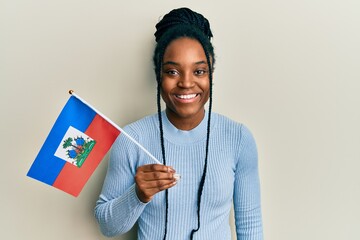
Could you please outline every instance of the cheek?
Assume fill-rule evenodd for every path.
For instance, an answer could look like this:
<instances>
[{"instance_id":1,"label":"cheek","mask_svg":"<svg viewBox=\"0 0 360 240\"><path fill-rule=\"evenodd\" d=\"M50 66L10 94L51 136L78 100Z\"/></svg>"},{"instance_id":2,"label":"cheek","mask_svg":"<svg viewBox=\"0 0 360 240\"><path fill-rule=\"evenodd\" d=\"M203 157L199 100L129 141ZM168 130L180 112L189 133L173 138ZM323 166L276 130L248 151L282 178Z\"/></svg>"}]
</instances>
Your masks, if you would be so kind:
<instances>
[{"instance_id":1,"label":"cheek","mask_svg":"<svg viewBox=\"0 0 360 240\"><path fill-rule=\"evenodd\" d=\"M162 82L161 86L160 91L161 96L164 97L168 92L168 90L167 85Z\"/></svg>"},{"instance_id":2,"label":"cheek","mask_svg":"<svg viewBox=\"0 0 360 240\"><path fill-rule=\"evenodd\" d=\"M204 100L206 102L207 102L210 96L210 85L209 81L207 81L203 83L200 87L202 88L204 95L203 101Z\"/></svg>"},{"instance_id":3,"label":"cheek","mask_svg":"<svg viewBox=\"0 0 360 240\"><path fill-rule=\"evenodd\" d=\"M168 80L170 79L164 78L163 79L161 85L161 93L162 95L166 95L170 93L170 92L174 87L172 81Z\"/></svg>"},{"instance_id":4,"label":"cheek","mask_svg":"<svg viewBox=\"0 0 360 240\"><path fill-rule=\"evenodd\" d=\"M169 85L163 82L162 81L160 92L160 94L165 103L168 103L169 101L169 96L171 88L170 89Z\"/></svg>"},{"instance_id":5,"label":"cheek","mask_svg":"<svg viewBox=\"0 0 360 240\"><path fill-rule=\"evenodd\" d=\"M162 86L160 90L160 94L163 100L164 99L165 99L167 95L166 94L166 90L165 92Z\"/></svg>"},{"instance_id":6,"label":"cheek","mask_svg":"<svg viewBox=\"0 0 360 240\"><path fill-rule=\"evenodd\" d=\"M199 83L200 88L203 90L203 91L208 93L210 90L210 84L209 79L205 79L200 82Z\"/></svg>"}]
</instances>

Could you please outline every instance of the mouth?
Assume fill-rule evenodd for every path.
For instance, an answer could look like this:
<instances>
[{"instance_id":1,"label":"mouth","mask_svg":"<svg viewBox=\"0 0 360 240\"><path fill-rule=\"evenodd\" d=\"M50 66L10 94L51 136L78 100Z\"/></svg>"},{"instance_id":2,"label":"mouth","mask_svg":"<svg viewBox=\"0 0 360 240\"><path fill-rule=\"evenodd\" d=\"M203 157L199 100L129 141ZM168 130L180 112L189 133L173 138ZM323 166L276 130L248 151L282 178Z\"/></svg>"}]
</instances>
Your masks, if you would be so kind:
<instances>
[{"instance_id":1,"label":"mouth","mask_svg":"<svg viewBox=\"0 0 360 240\"><path fill-rule=\"evenodd\" d=\"M187 94L185 95L175 94L175 97L182 100L191 100L197 97L199 94Z\"/></svg>"}]
</instances>

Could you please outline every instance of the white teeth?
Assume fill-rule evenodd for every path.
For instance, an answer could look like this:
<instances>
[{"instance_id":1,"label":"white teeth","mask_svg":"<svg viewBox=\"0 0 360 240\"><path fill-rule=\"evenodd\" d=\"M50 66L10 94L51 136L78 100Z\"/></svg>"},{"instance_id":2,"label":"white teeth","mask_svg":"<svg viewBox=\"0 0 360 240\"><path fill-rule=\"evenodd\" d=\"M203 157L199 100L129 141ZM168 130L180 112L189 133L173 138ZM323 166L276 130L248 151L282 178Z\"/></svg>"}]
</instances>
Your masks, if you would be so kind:
<instances>
[{"instance_id":1,"label":"white teeth","mask_svg":"<svg viewBox=\"0 0 360 240\"><path fill-rule=\"evenodd\" d=\"M187 95L177 95L175 96L181 99L190 99L196 97L197 94L191 94Z\"/></svg>"}]
</instances>

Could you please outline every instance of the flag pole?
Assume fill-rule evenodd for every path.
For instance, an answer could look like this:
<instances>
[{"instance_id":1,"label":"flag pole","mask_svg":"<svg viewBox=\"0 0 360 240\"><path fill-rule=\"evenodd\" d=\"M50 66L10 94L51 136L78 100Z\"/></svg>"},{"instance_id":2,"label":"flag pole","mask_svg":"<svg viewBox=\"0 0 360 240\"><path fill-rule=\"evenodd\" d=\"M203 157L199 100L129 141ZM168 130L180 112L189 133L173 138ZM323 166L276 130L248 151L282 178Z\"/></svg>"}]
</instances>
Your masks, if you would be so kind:
<instances>
[{"instance_id":1,"label":"flag pole","mask_svg":"<svg viewBox=\"0 0 360 240\"><path fill-rule=\"evenodd\" d=\"M134 143L142 150L153 160L158 164L163 164L158 160L147 150L139 143L133 138L129 135L121 128L116 124L100 112L93 107L80 97L76 94L75 94L73 90L69 90L69 94L75 97L89 107L99 115L107 121L117 129L130 140Z\"/></svg>"}]
</instances>

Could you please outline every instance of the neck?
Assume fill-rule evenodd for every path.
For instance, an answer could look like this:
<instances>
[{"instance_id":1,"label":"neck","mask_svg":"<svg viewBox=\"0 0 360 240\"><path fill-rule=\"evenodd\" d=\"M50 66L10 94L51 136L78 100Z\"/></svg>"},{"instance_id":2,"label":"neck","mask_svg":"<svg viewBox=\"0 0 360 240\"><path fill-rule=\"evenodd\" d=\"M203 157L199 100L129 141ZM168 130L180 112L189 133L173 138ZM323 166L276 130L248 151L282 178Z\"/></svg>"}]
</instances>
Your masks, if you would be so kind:
<instances>
[{"instance_id":1,"label":"neck","mask_svg":"<svg viewBox=\"0 0 360 240\"><path fill-rule=\"evenodd\" d=\"M205 115L205 110L194 116L188 117L179 117L179 116L174 114L172 111L167 108L166 110L166 114L169 120L177 129L181 130L188 131L193 129L199 125L203 119Z\"/></svg>"}]
</instances>

